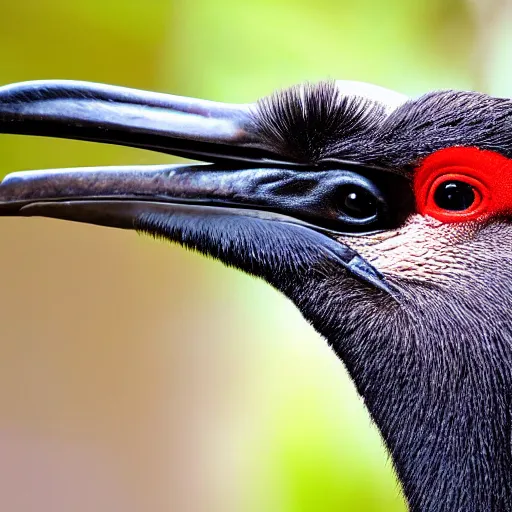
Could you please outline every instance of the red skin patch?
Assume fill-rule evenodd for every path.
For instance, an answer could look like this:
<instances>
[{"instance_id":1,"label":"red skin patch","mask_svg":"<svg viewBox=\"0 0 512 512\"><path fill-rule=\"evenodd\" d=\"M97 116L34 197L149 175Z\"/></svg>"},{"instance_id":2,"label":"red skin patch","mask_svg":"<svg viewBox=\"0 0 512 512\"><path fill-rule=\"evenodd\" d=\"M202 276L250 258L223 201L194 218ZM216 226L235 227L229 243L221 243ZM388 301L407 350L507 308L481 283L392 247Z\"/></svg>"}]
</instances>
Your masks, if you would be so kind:
<instances>
[{"instance_id":1,"label":"red skin patch","mask_svg":"<svg viewBox=\"0 0 512 512\"><path fill-rule=\"evenodd\" d=\"M512 160L492 151L479 149L474 147L452 147L437 151L423 160L421 164L416 171L414 179L414 190L418 212L423 215L427 215L443 222L460 222L480 219L499 214L512 212ZM434 201L434 194L436 189L441 183L454 180L461 181L469 184L474 188L475 200L468 209L461 211L451 211L440 208Z\"/></svg>"}]
</instances>

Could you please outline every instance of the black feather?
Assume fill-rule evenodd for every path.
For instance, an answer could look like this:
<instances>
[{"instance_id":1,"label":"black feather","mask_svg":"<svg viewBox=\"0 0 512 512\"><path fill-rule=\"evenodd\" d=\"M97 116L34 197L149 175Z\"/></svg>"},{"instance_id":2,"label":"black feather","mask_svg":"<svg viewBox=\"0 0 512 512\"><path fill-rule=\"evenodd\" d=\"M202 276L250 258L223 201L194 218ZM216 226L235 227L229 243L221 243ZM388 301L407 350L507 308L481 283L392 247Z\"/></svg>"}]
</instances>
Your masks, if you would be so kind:
<instances>
[{"instance_id":1,"label":"black feather","mask_svg":"<svg viewBox=\"0 0 512 512\"><path fill-rule=\"evenodd\" d=\"M257 133L261 137L268 148L290 160L307 164L317 164L330 155L330 148L335 145L348 154L358 138L366 136L378 127L385 117L385 110L383 105L363 97L343 95L334 81L326 81L315 84L306 84L285 89L259 101L253 115Z\"/></svg>"},{"instance_id":2,"label":"black feather","mask_svg":"<svg viewBox=\"0 0 512 512\"><path fill-rule=\"evenodd\" d=\"M442 91L432 92L407 102L388 115L383 104L360 96L343 94L334 82L321 82L315 85L306 84L281 91L259 101L253 113L253 120L256 131L266 147L288 160L303 164L320 165L336 160L350 160L378 167L385 167L408 175L421 159L440 149L456 146L472 146L495 151L507 157L512 157L512 101L476 92L454 91Z\"/></svg>"},{"instance_id":3,"label":"black feather","mask_svg":"<svg viewBox=\"0 0 512 512\"><path fill-rule=\"evenodd\" d=\"M405 170L414 166L418 160L440 149L456 146L469 146L495 151L507 157L512 157L512 103L509 99L495 98L485 94L476 92L448 91L439 91L430 93L406 103L391 114L379 127L358 151L360 160Z\"/></svg>"}]
</instances>

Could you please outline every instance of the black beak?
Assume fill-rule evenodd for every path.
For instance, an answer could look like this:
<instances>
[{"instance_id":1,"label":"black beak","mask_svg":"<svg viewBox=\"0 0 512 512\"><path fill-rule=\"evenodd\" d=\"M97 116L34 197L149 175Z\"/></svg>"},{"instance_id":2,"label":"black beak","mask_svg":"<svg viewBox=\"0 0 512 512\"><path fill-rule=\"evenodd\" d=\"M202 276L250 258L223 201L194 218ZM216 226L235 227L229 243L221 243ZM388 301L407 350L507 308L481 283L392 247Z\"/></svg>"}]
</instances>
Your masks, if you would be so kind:
<instances>
[{"instance_id":1,"label":"black beak","mask_svg":"<svg viewBox=\"0 0 512 512\"><path fill-rule=\"evenodd\" d=\"M391 290L379 272L347 246L334 240L336 233L372 231L386 227L390 191L396 191L403 187L399 177L390 173L381 183L356 164L344 164L342 169L314 169L287 162L267 149L257 133L253 105L230 105L89 83L60 81L22 83L0 88L0 133L50 136L124 145L178 155L210 162L214 164L65 169L12 173L0 184L0 215L43 216L129 229L143 229L149 218L166 219L165 233L179 242L177 231L169 232L174 219L228 217L272 222L317 234L318 241L336 261L360 279L387 292ZM338 206L340 193L356 189L367 195L373 210L365 216L349 217Z\"/></svg>"}]
</instances>

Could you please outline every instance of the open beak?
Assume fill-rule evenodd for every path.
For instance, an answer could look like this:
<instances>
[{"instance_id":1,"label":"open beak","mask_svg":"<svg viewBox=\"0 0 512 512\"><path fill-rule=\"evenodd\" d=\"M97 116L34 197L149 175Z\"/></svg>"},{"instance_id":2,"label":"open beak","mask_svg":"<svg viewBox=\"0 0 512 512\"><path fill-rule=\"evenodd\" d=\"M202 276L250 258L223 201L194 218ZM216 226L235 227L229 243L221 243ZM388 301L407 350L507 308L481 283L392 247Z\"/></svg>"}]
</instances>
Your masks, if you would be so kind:
<instances>
[{"instance_id":1,"label":"open beak","mask_svg":"<svg viewBox=\"0 0 512 512\"><path fill-rule=\"evenodd\" d=\"M369 191L378 203L382 192L353 165L337 170L313 169L285 161L266 148L255 129L253 106L225 104L84 82L40 81L0 87L0 133L50 136L124 145L172 154L209 162L213 164L83 168L10 173L0 185L0 216L43 216L129 229L141 229L141 219L153 215L169 219L187 217L213 218L217 216L248 219L253 218L292 226L312 232L321 237L337 261L356 277L387 292L391 290L378 271L347 246L334 240L335 233L364 230L364 222L346 222L336 207L336 197L341 187L357 186Z\"/></svg>"}]
</instances>

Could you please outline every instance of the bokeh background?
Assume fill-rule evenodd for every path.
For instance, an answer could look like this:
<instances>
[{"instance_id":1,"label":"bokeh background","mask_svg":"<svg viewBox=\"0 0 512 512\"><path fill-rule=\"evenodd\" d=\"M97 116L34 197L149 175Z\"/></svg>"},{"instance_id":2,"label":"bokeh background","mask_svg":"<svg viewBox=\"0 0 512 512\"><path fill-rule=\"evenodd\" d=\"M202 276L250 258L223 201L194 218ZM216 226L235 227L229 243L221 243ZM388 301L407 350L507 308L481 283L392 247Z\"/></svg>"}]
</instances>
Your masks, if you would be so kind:
<instances>
[{"instance_id":1,"label":"bokeh background","mask_svg":"<svg viewBox=\"0 0 512 512\"><path fill-rule=\"evenodd\" d=\"M134 233L40 219L0 219L0 511L124 511L258 512L403 511L405 506L382 442L343 368L323 341L284 298L261 282L199 256ZM510 6L507 1L411 0L261 0L257 2L228 0L22 0L0 0L0 83L47 78L90 80L224 101L249 102L280 88L302 81L335 78L368 81L413 95L440 88L478 89L505 96L512 96ZM0 175L15 170L84 165L165 163L172 158L124 148L40 138L0 136Z\"/></svg>"}]
</instances>

